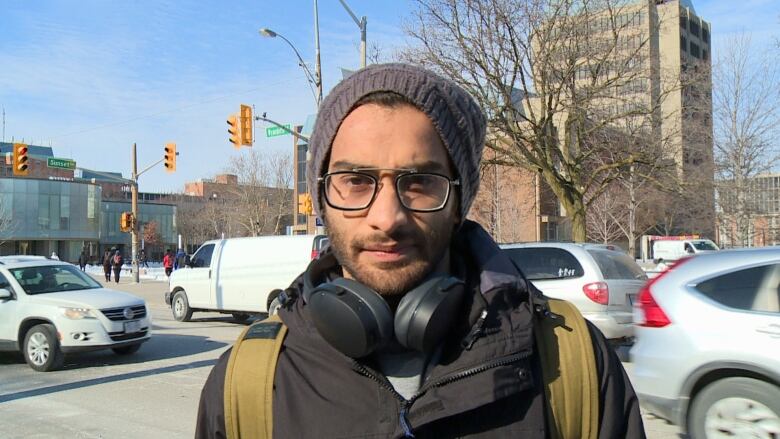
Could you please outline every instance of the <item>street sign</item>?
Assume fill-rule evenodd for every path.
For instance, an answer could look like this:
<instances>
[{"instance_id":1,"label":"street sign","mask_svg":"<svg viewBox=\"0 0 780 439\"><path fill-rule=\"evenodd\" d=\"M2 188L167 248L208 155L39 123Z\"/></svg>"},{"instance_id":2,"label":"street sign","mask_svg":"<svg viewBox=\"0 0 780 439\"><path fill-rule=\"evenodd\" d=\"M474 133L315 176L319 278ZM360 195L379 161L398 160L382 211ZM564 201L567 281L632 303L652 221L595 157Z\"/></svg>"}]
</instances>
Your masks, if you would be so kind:
<instances>
[{"instance_id":1,"label":"street sign","mask_svg":"<svg viewBox=\"0 0 780 439\"><path fill-rule=\"evenodd\" d=\"M75 161L68 159L49 157L47 160L47 166L51 168L71 169L75 169L76 165Z\"/></svg>"},{"instance_id":2,"label":"street sign","mask_svg":"<svg viewBox=\"0 0 780 439\"><path fill-rule=\"evenodd\" d=\"M290 135L291 126L290 124L286 124L283 126L287 129L282 128L278 126L266 127L266 137L273 137L285 135Z\"/></svg>"}]
</instances>

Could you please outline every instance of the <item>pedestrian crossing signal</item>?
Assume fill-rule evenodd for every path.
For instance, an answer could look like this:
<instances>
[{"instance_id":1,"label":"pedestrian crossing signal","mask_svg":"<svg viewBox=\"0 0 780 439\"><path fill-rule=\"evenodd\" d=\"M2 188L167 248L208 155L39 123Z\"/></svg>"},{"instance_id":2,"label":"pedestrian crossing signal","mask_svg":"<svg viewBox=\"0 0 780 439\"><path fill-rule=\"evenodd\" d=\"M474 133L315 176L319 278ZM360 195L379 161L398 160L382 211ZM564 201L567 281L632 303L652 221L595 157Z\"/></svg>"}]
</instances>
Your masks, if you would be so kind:
<instances>
[{"instance_id":1,"label":"pedestrian crossing signal","mask_svg":"<svg viewBox=\"0 0 780 439\"><path fill-rule=\"evenodd\" d=\"M24 144L17 143L13 145L13 176L27 176L29 173L28 150L28 146Z\"/></svg>"}]
</instances>

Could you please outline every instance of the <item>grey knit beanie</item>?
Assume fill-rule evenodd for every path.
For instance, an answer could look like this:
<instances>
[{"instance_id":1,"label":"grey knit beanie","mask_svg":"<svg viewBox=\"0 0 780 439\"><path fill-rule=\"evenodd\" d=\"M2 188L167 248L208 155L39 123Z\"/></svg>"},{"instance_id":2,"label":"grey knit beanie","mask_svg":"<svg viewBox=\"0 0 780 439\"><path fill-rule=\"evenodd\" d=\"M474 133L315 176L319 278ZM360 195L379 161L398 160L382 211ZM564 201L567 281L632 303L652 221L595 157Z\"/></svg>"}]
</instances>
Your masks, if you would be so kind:
<instances>
[{"instance_id":1,"label":"grey knit beanie","mask_svg":"<svg viewBox=\"0 0 780 439\"><path fill-rule=\"evenodd\" d=\"M338 129L343 121L361 98L371 93L385 91L398 93L411 101L431 119L441 138L456 169L461 182L460 191L461 218L465 218L479 187L480 169L486 126L485 117L473 98L463 89L453 82L425 69L408 64L393 63L372 65L356 72L334 87L321 104L310 141L307 168L307 181L315 212L322 214L321 186L317 181L327 170L326 160Z\"/></svg>"}]
</instances>

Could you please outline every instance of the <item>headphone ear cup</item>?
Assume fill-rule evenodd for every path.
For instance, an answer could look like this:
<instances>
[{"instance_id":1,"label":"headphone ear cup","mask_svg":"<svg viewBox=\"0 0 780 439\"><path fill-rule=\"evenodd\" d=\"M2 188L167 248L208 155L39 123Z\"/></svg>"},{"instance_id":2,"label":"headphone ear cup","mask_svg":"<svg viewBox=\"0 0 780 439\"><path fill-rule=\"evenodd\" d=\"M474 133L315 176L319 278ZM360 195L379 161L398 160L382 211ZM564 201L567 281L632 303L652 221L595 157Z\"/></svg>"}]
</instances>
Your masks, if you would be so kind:
<instances>
[{"instance_id":1,"label":"headphone ear cup","mask_svg":"<svg viewBox=\"0 0 780 439\"><path fill-rule=\"evenodd\" d=\"M446 276L437 276L425 282L405 295L399 304L395 314L394 325L396 337L399 343L405 347L427 353L431 352L444 338L451 329L451 325L461 303L464 292L464 283L457 278Z\"/></svg>"},{"instance_id":2,"label":"headphone ear cup","mask_svg":"<svg viewBox=\"0 0 780 439\"><path fill-rule=\"evenodd\" d=\"M308 297L307 303L314 324L320 334L329 344L349 357L360 358L368 355L388 342L393 335L393 317L389 306L381 296L366 286L349 279L339 278L334 281L313 288Z\"/></svg>"}]
</instances>

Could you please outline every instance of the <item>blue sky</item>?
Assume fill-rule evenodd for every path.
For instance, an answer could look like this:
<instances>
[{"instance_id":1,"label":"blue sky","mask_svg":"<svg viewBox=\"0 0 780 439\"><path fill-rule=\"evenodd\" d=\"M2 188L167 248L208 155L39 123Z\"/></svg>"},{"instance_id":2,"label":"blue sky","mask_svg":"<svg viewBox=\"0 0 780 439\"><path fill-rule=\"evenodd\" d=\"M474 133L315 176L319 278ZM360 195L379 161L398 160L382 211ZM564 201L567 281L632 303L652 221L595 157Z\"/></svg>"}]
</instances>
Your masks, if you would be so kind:
<instances>
[{"instance_id":1,"label":"blue sky","mask_svg":"<svg viewBox=\"0 0 780 439\"><path fill-rule=\"evenodd\" d=\"M181 192L185 182L213 176L225 170L229 157L243 154L228 144L225 119L243 103L255 105L257 111L283 123L302 123L315 109L314 99L291 49L282 40L259 37L258 28L268 27L290 39L313 69L314 53L313 10L312 0L217 1L213 0L144 0L125 2L102 0L47 0L28 2L0 1L0 104L6 111L5 137L53 147L56 156L74 158L81 167L129 174L131 144L137 142L140 168L161 158L165 142L176 141L180 154L176 174L166 174L160 165L140 178L141 191ZM701 0L693 2L697 13L713 25L714 57L727 34L750 31L759 46L780 37L780 0ZM337 0L319 0L321 60L326 93L340 79L340 67L355 68L359 65L359 30ZM378 44L386 57L406 41L400 25L414 9L414 2L405 0L346 0L358 16L367 15L369 45ZM258 136L254 147L268 152L291 151L291 137L268 139ZM263 134L261 123L256 134Z\"/></svg>"}]
</instances>

